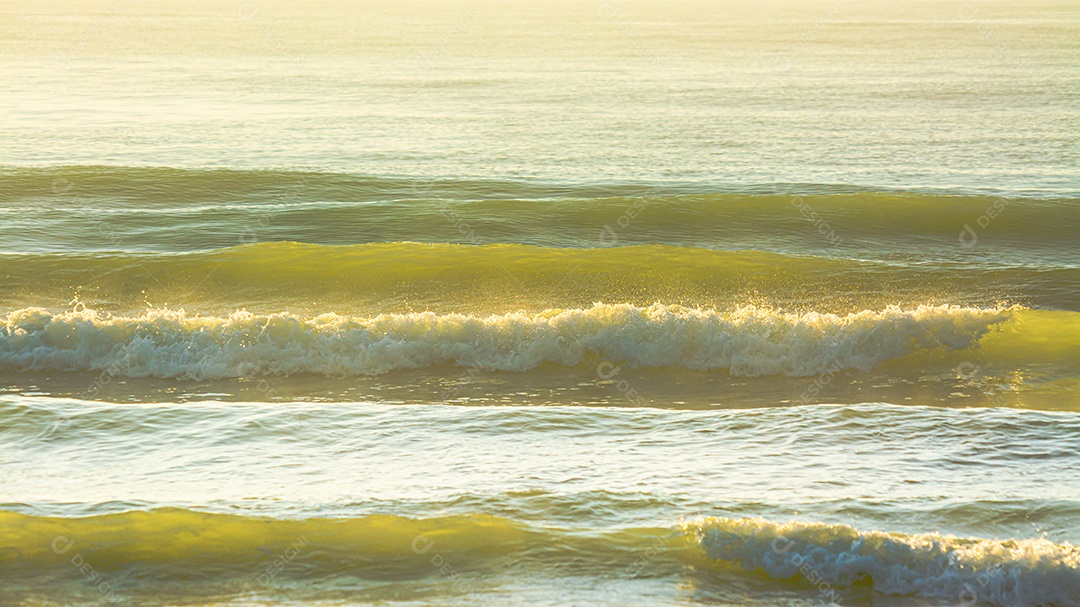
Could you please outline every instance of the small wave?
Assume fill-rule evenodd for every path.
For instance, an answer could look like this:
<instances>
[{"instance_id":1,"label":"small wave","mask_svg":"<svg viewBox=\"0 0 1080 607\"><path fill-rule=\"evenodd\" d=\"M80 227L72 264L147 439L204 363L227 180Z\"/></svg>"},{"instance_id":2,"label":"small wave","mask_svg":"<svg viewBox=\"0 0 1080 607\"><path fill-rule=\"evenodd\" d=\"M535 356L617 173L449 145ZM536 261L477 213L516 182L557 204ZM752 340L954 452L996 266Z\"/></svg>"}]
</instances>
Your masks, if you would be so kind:
<instances>
[{"instance_id":1,"label":"small wave","mask_svg":"<svg viewBox=\"0 0 1080 607\"><path fill-rule=\"evenodd\" d=\"M1018 193L1034 201L1053 200L1054 194L1037 189L1007 190L988 188L902 188L822 182L723 183L710 180L556 180L529 178L505 179L469 177L395 176L280 168L253 169L206 167L94 165L0 166L0 201L47 195L62 197L89 196L170 205L177 199L168 192L185 191L197 201L247 200L268 201L318 200L371 201L435 198L458 199L530 199L636 197L663 197L696 194L718 196L776 195L905 196L941 200L965 198L1000 198Z\"/></svg>"},{"instance_id":2,"label":"small wave","mask_svg":"<svg viewBox=\"0 0 1080 607\"><path fill-rule=\"evenodd\" d=\"M137 316L112 316L85 309L58 313L35 307L9 312L0 331L0 369L27 370L102 371L121 376L199 379L311 373L332 376L378 375L396 369L412 369L447 364L497 371L527 371L549 362L573 367L590 356L619 365L710 370L724 369L737 376L808 376L845 369L867 371L890 359L922 349L972 347L997 324L1009 319L1014 310L929 306L907 309L896 307L848 314L788 313L748 306L724 312L655 304L648 307L597 304L589 308L482 316L425 312L358 317L333 314L304 317L286 313L258 315L242 310L225 317L200 316L167 309L151 310Z\"/></svg>"},{"instance_id":3,"label":"small wave","mask_svg":"<svg viewBox=\"0 0 1080 607\"><path fill-rule=\"evenodd\" d=\"M809 305L816 311L849 312L896 304L911 307L927 303L990 307L1006 301L1036 308L1080 310L1080 269L1066 266L1010 265L974 266L966 262L911 263L836 258L750 250L726 251L683 246L649 245L576 249L504 244L477 245L425 244L404 242L327 246L289 242L261 242L228 248L177 254L143 253L52 253L0 254L5 279L0 282L0 297L9 307L63 306L75 295L95 306L118 311L144 309L148 301L157 307L196 309L220 314L247 306L265 312L299 308L315 313L334 308L369 313L434 309L445 312L487 313L552 308L585 308L598 301L646 306L658 301L698 308L735 307L749 303L789 308Z\"/></svg>"},{"instance_id":4,"label":"small wave","mask_svg":"<svg viewBox=\"0 0 1080 607\"><path fill-rule=\"evenodd\" d=\"M960 605L989 604L1011 607L1038 605L1080 606L1080 550L1069 544L1056 544L1043 538L995 540L967 539L937 534L907 535L877 531L863 532L848 526L819 523L775 523L760 519L708 519L696 525L701 544L711 558L740 563L746 570L759 570L776 579L801 578L835 600L837 588L869 581L875 591L892 595L915 595L920 597L949 599Z\"/></svg>"},{"instance_id":5,"label":"small wave","mask_svg":"<svg viewBox=\"0 0 1080 607\"><path fill-rule=\"evenodd\" d=\"M74 518L48 517L1 511L0 578L15 584L69 569L72 562L87 563L105 576L124 571L147 584L194 580L204 583L240 576L257 586L267 570L281 578L320 579L378 567L382 571L423 572L434 557L462 569L504 571L509 563L550 571L574 560L576 574L632 573L645 566L680 576L691 563L706 577L734 565L751 574L790 581L794 589L811 584L815 596L835 600L855 586L869 584L876 593L948 600L957 605L985 604L1011 607L1080 605L1080 550L1070 544L1040 539L987 540L930 534L910 535L868 531L817 522L780 524L760 519L710 518L676 527L638 528L581 533L580 529L531 525L505 517L477 514L416 519L378 514L346 518L281 519L165 508ZM283 559L289 560L289 568L275 567ZM234 584L233 593L246 587Z\"/></svg>"}]
</instances>

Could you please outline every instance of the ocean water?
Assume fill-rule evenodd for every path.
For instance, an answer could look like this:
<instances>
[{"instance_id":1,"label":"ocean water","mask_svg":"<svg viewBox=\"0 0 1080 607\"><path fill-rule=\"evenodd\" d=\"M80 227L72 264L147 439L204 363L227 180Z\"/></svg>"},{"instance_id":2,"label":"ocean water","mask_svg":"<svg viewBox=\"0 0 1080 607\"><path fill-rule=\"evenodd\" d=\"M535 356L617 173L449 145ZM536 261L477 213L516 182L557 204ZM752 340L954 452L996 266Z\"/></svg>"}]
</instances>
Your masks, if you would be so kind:
<instances>
[{"instance_id":1,"label":"ocean water","mask_svg":"<svg viewBox=\"0 0 1080 607\"><path fill-rule=\"evenodd\" d=\"M289 606L371 605L1076 606L1080 603L1080 14L1075 1L766 2L465 0L377 2L56 2L0 4L0 412L0 605Z\"/></svg>"}]
</instances>

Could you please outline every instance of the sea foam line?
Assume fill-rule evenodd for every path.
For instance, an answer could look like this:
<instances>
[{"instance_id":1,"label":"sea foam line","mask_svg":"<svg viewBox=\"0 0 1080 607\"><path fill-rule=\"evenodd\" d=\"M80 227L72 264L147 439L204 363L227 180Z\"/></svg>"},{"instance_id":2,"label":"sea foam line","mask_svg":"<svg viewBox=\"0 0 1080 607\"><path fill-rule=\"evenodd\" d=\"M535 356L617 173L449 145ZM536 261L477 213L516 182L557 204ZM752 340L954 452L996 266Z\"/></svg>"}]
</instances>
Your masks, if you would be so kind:
<instances>
[{"instance_id":1,"label":"sea foam line","mask_svg":"<svg viewBox=\"0 0 1080 607\"><path fill-rule=\"evenodd\" d=\"M759 570L777 579L803 579L835 601L836 589L870 579L874 590L886 594L948 599L957 605L991 604L1006 607L1025 607L1039 605L1080 606L1080 550L1070 544L1056 544L1044 538L995 540L957 538L936 533L916 535L857 530L849 526L816 522L779 524L762 519L711 518L691 525L710 558L738 563L747 570Z\"/></svg>"},{"instance_id":2,"label":"sea foam line","mask_svg":"<svg viewBox=\"0 0 1080 607\"><path fill-rule=\"evenodd\" d=\"M19 370L107 371L114 376L203 379L311 373L333 376L375 375L394 370L449 364L498 371L527 371L547 362L575 366L591 355L633 367L673 367L698 370L726 369L735 376L814 376L833 369L869 370L887 360L927 348L965 349L973 346L996 325L1010 319L1012 308L972 308L948 306L891 307L848 314L790 313L750 306L724 311L655 304L649 307L597 304L589 308L481 316L427 312L364 317L333 314L303 316L287 313L260 315L241 310L226 316L196 316L181 310L153 309L135 316L114 316L87 309L53 312L39 307L10 311L0 326L0 369Z\"/></svg>"}]
</instances>

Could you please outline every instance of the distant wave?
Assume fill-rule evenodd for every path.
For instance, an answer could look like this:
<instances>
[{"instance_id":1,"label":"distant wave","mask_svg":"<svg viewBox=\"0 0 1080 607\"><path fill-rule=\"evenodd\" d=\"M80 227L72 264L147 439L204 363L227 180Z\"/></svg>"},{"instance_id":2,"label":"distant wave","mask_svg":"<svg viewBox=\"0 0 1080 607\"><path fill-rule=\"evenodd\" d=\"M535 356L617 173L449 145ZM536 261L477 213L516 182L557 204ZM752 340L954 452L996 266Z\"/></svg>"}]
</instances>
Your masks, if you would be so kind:
<instances>
[{"instance_id":1,"label":"distant wave","mask_svg":"<svg viewBox=\"0 0 1080 607\"><path fill-rule=\"evenodd\" d=\"M588 357L621 365L709 370L724 369L737 376L785 375L807 376L845 369L867 371L889 360L926 349L962 350L978 346L982 338L1023 311L1013 308L967 308L948 306L892 307L843 315L812 313L798 314L751 307L717 311L656 304L648 307L597 304L590 308L480 316L423 312L362 317L327 314L308 317L287 313L261 315L241 311L222 317L194 315L167 309L151 310L136 316L112 316L84 309L59 313L33 307L8 313L0 330L0 369L28 370L101 371L128 377L170 377L196 379L311 373L335 376L367 375L446 364L500 371L527 371L546 363L577 365ZM1050 358L1076 349L1076 336L1060 335L1065 345L1041 350ZM1024 340L1015 338L1005 348L1021 347ZM1032 360L1039 359L1038 348L1029 348Z\"/></svg>"},{"instance_id":2,"label":"distant wave","mask_svg":"<svg viewBox=\"0 0 1080 607\"><path fill-rule=\"evenodd\" d=\"M506 518L479 514L420 519L381 515L333 519L276 519L165 508L77 518L43 517L0 511L0 559L5 583L16 586L25 575L53 575L58 584L86 582L80 578L54 575L58 571L68 572L74 559L99 571L137 573L131 580L173 581L239 577L249 584L235 584L233 593L274 579L311 579L350 574L369 568L425 572L432 559L452 563L457 570L504 569L508 560L544 568L574 560L580 572L614 571L629 576L647 566L652 570L695 564L706 576L731 567L791 582L791 589L833 600L856 584L869 584L877 593L945 599L960 605L988 604L1009 607L1080 605L1080 549L1042 539L967 539L936 534L906 535L817 523L777 523L759 519L706 518L673 528L641 528L584 534L568 529L535 527ZM280 559L288 559L289 567L278 567Z\"/></svg>"},{"instance_id":3,"label":"distant wave","mask_svg":"<svg viewBox=\"0 0 1080 607\"><path fill-rule=\"evenodd\" d=\"M255 242L292 241L331 245L405 241L471 244L511 243L580 248L646 244L674 244L713 248L837 254L841 251L914 251L925 257L986 261L972 252L1014 252L1000 260L1014 262L1018 251L1025 262L1072 260L1067 254L1080 227L1080 206L1075 198L1003 198L991 192L887 191L854 186L811 184L767 184L726 189L685 183L553 183L525 180L424 179L294 171L77 166L33 169L0 169L0 207L7 219L30 229L0 233L0 251L152 250L166 252L202 250Z\"/></svg>"},{"instance_id":4,"label":"distant wave","mask_svg":"<svg viewBox=\"0 0 1080 607\"><path fill-rule=\"evenodd\" d=\"M520 198L531 199L669 196L709 193L730 194L851 194L870 193L923 195L942 198L960 194L971 196L998 196L1004 193L992 189L948 191L943 188L922 188L909 190L874 187L870 184L818 183L807 182L750 184L734 182L725 187L714 180L631 180L557 181L533 178L507 179L396 175L376 175L291 168L269 168L257 169L147 165L142 166L78 164L54 166L0 166L0 202L22 195L40 196L49 194L99 196L136 199L143 203L169 203L175 201L170 192L182 191L193 201L263 199L269 193L284 193L288 188L295 191L288 199L330 200L373 201L399 198L492 199ZM1043 189L1022 190L1029 199L1052 199Z\"/></svg>"}]
</instances>

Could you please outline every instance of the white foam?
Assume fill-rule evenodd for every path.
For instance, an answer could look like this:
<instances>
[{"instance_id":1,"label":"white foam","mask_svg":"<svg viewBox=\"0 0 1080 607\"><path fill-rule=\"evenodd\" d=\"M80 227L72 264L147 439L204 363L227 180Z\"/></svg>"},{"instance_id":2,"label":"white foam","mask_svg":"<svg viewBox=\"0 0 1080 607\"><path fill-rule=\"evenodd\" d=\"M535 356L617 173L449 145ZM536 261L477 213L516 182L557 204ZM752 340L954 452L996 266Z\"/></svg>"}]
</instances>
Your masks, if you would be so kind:
<instances>
[{"instance_id":1,"label":"white foam","mask_svg":"<svg viewBox=\"0 0 1080 607\"><path fill-rule=\"evenodd\" d=\"M748 570L759 570L774 578L798 580L816 587L826 597L836 602L838 589L869 579L875 592L947 599L950 605L990 604L1005 607L1023 607L1041 605L1080 606L1080 549L1070 544L1056 544L1046 539L1004 540L965 539L937 534L907 535L876 531L860 532L849 526L818 523L777 524L761 519L733 519L713 518L696 524L702 545L711 558L740 563Z\"/></svg>"},{"instance_id":2,"label":"white foam","mask_svg":"<svg viewBox=\"0 0 1080 607\"><path fill-rule=\"evenodd\" d=\"M138 316L112 316L85 309L57 313L34 307L8 313L0 330L0 369L98 371L133 377L177 377L199 379L274 374L313 373L340 376L380 374L395 369L424 367L448 363L491 370L525 371L547 362L574 366L589 354L627 366L674 367L703 370L726 369L738 376L782 375L809 376L839 369L869 370L885 361L926 347L967 348L1010 314L1010 310L925 306L907 310L896 307L843 315L810 313L793 315L749 306L730 311L702 310L656 304L649 307L597 304L590 308L483 316L426 312L358 317L333 314L305 317L284 313L260 316L242 310L225 317L205 317L167 309L150 310Z\"/></svg>"}]
</instances>

